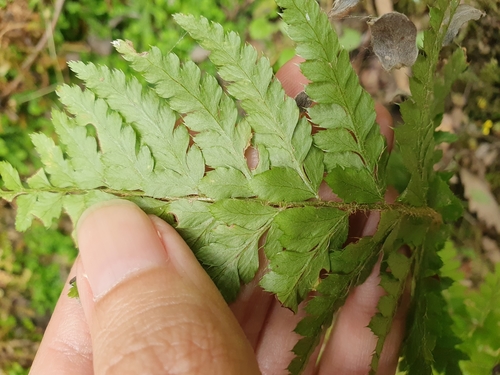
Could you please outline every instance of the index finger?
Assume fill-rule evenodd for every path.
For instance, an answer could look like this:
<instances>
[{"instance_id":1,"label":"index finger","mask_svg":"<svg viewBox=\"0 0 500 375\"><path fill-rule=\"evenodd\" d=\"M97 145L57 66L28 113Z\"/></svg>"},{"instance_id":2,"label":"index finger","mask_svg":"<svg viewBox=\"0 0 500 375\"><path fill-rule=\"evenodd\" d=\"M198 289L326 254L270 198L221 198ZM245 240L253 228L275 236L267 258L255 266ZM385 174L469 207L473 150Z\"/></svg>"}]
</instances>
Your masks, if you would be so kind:
<instances>
[{"instance_id":1,"label":"index finger","mask_svg":"<svg viewBox=\"0 0 500 375\"><path fill-rule=\"evenodd\" d=\"M93 375L92 352L90 332L79 300L67 296L70 287L69 280L76 275L76 264L79 260L77 259L70 272L66 284L62 291L39 348L30 371L30 375L64 375L68 374L79 375Z\"/></svg>"}]
</instances>

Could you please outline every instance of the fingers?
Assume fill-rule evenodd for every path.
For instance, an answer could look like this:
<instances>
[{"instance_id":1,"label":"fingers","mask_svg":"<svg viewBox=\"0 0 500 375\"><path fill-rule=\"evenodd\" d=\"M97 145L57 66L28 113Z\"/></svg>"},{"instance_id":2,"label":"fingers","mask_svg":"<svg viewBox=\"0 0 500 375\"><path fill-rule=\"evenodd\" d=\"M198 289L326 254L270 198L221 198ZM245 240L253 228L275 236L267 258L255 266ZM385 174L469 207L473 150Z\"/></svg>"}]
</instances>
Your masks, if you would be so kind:
<instances>
[{"instance_id":1,"label":"fingers","mask_svg":"<svg viewBox=\"0 0 500 375\"><path fill-rule=\"evenodd\" d=\"M367 326L377 310L376 306L384 291L379 285L379 272L380 262L375 267L370 277L353 291L338 315L335 327L325 348L318 371L319 374L367 374L377 339ZM407 295L405 295L402 304L395 317L391 331L385 343L379 364L378 374L394 374L397 364L399 349L404 333L404 325L407 308ZM278 72L277 76L289 96L294 97L303 90L308 81L300 72L299 64L304 60L298 56L290 61ZM356 238L371 235L376 231L380 217L379 213L373 212L368 214L361 212L350 217L350 238ZM382 135L386 138L388 150L391 151L394 143L393 120L388 110L380 103L375 103L376 119ZM325 200L339 200L327 185L323 183L320 188L320 197ZM397 195L393 189L389 189L386 198L386 202L393 202Z\"/></svg>"},{"instance_id":2,"label":"fingers","mask_svg":"<svg viewBox=\"0 0 500 375\"><path fill-rule=\"evenodd\" d=\"M375 105L376 117L376 121L379 126L381 134L386 138L387 142L388 151L392 151L394 140L393 120L392 116L385 106L380 103L381 102L376 102Z\"/></svg>"},{"instance_id":3,"label":"fingers","mask_svg":"<svg viewBox=\"0 0 500 375\"><path fill-rule=\"evenodd\" d=\"M30 375L65 375L69 374L78 375L93 375L92 362L92 352L90 334L80 302L76 299L68 298L69 283L67 282L62 292L48 326L31 368ZM73 266L68 280L76 274L75 266Z\"/></svg>"},{"instance_id":4,"label":"fingers","mask_svg":"<svg viewBox=\"0 0 500 375\"><path fill-rule=\"evenodd\" d=\"M379 285L380 279L379 275L380 263L378 261L371 274L363 284L357 287L352 291L338 315L331 335L322 355L318 375L336 374L355 375L364 375L368 374L377 339L368 326L371 319L377 311L377 305L380 297L386 293ZM379 363L377 375L394 375L397 367L400 347L404 335L406 314L409 304L409 293L405 293L400 306L392 323L391 330L385 342Z\"/></svg>"},{"instance_id":5,"label":"fingers","mask_svg":"<svg viewBox=\"0 0 500 375\"><path fill-rule=\"evenodd\" d=\"M325 348L321 361L318 374L322 375L335 373L350 375L365 375L369 372L372 356L376 346L377 338L368 326L371 319L377 311L377 305L380 297L386 293L380 285L380 259L375 266L371 274L363 284L355 288L349 296L338 314L333 331ZM399 355L399 349L404 336L406 315L409 304L409 290L403 296L401 303L393 320L391 330L385 342L379 363L377 375L393 375L396 371ZM375 234L380 218L380 212L370 212L365 221L363 228L360 232L361 236L369 236ZM386 202L393 203L397 197L397 190L389 188L385 197Z\"/></svg>"},{"instance_id":6,"label":"fingers","mask_svg":"<svg viewBox=\"0 0 500 375\"><path fill-rule=\"evenodd\" d=\"M304 91L305 86L310 82L301 72L299 67L301 63L305 61L305 59L299 56L295 56L285 63L279 70L276 74L276 78L280 81L287 95L293 98L295 98L300 92Z\"/></svg>"},{"instance_id":7,"label":"fingers","mask_svg":"<svg viewBox=\"0 0 500 375\"><path fill-rule=\"evenodd\" d=\"M372 317L376 311L376 306L380 297L383 295L383 290L379 285L379 270L380 264L377 264L372 273L363 284L355 288L349 296L337 317L333 331L327 344L320 364L319 375L332 374L359 375L365 375L368 373L372 355L376 344L376 338L369 328L367 327Z\"/></svg>"},{"instance_id":8,"label":"fingers","mask_svg":"<svg viewBox=\"0 0 500 375\"><path fill-rule=\"evenodd\" d=\"M258 284L265 272L267 263L262 247L259 252L259 261L260 267L254 279L247 284L243 285L236 301L231 304L230 308L238 322L242 328L254 351L256 351L262 334L262 330L268 319L269 312L276 300L274 296L264 291ZM261 239L261 247L263 243L263 239Z\"/></svg>"},{"instance_id":9,"label":"fingers","mask_svg":"<svg viewBox=\"0 0 500 375\"><path fill-rule=\"evenodd\" d=\"M291 350L301 337L292 331L296 325L305 315L303 311L296 314L287 309L282 307L279 303L274 303L269 311L265 327L260 338L259 343L255 354L261 371L263 375L285 375L289 373L286 370L294 356Z\"/></svg>"},{"instance_id":10,"label":"fingers","mask_svg":"<svg viewBox=\"0 0 500 375\"><path fill-rule=\"evenodd\" d=\"M215 286L198 263L191 251L174 229L159 219L149 217L133 204L123 201L115 201L88 211L81 220L78 229L78 239L82 261L77 270L77 277L83 309L89 325L94 353L94 370L96 374L144 373L152 374L176 373L202 374L258 374L258 368L250 346L239 326Z\"/></svg>"}]
</instances>

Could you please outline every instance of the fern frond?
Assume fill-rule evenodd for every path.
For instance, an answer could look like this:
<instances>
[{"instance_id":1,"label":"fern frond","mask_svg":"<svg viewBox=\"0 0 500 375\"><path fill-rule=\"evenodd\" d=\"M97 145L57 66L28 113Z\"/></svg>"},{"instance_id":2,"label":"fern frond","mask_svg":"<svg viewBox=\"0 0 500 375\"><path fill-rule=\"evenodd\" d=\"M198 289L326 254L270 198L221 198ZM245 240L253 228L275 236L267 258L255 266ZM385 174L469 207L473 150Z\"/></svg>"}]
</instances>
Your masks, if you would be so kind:
<instances>
[{"instance_id":1,"label":"fern frond","mask_svg":"<svg viewBox=\"0 0 500 375\"><path fill-rule=\"evenodd\" d=\"M500 362L500 328L497 323L500 319L500 265L496 265L493 272L487 274L480 289L472 289L464 284L466 277L461 269L461 263L457 258L458 254L457 250L449 240L440 255L445 266L441 270L441 277L453 279L453 284L446 290L444 295L448 305L448 309L453 320L452 330L463 341L458 346L469 358L463 356L458 359L462 359L459 363L464 375L470 375L488 373ZM449 362L453 363L447 352ZM472 257L472 261L477 260ZM456 362L457 358L453 358Z\"/></svg>"},{"instance_id":2,"label":"fern frond","mask_svg":"<svg viewBox=\"0 0 500 375\"><path fill-rule=\"evenodd\" d=\"M130 45L123 41L115 41L115 47L126 59L132 63L132 67L143 74L147 81L155 85L155 90L159 96L169 100L169 106L178 113L184 115L183 120L186 127L197 133L194 137L196 144L203 150L203 154L206 164L214 168L233 168L241 172L246 178L250 178L251 174L244 156L244 152L250 142L251 132L249 127L244 121L236 125L238 113L235 103L224 93L214 77L208 75L202 76L198 67L190 61L182 66L177 56L173 54L163 56L157 48L153 47L150 52L138 54Z\"/></svg>"},{"instance_id":3,"label":"fern frond","mask_svg":"<svg viewBox=\"0 0 500 375\"><path fill-rule=\"evenodd\" d=\"M148 145L152 151L152 155L155 161L155 169L157 173L165 173L169 177L164 179L172 181L168 184L168 195L172 196L196 194L198 185L204 174L204 168L199 168L203 163L201 152L197 146L189 147L189 136L187 128L182 124L176 126L176 115L152 90L143 90L142 86L134 76L127 81L123 72L118 70L112 70L103 66L98 67L90 63L76 62L70 62L69 66L86 85L86 87L105 100L111 109L120 113L127 123L132 125L139 135L142 143ZM171 188L174 180L177 188Z\"/></svg>"},{"instance_id":4,"label":"fern frond","mask_svg":"<svg viewBox=\"0 0 500 375\"><path fill-rule=\"evenodd\" d=\"M268 59L264 57L259 57L257 51L251 45L242 45L240 37L234 32L225 33L220 25L210 22L204 17L197 19L192 16L178 14L173 16L178 24L182 27L205 48L211 52L210 59L219 69L219 74L227 83L228 92L237 99L241 101L241 105L246 113L246 120L254 133L253 141L255 146L265 147L269 154L271 167L281 167L286 168L284 173L292 179L300 180L304 186L302 190L309 193L309 198L317 197L318 188L322 178L314 178L308 175L303 164L310 153L312 143L311 128L306 119L299 116L299 110L294 100L286 95L280 83L273 77L272 70ZM278 200L273 195L267 196L268 192L275 191L272 184L266 182L283 176L276 176L272 170L263 174L259 192L261 197L271 200ZM316 153L309 158L317 159L320 153ZM296 173L296 178L292 177ZM260 157L264 156L261 152Z\"/></svg>"},{"instance_id":5,"label":"fern frond","mask_svg":"<svg viewBox=\"0 0 500 375\"><path fill-rule=\"evenodd\" d=\"M422 206L426 204L429 185L432 180L435 158L434 150L435 146L434 137L435 128L439 120L436 116L442 112L442 97L436 98L435 88L439 87L440 80L436 81L436 70L440 52L450 20L453 16L459 4L457 0L448 1L444 0L438 0L431 9L430 28L424 32L424 53L419 55L413 67L413 74L410 80L411 99L401 104L401 113L405 124L395 130L396 139L401 148L404 148L403 157L404 163L411 175L410 180L400 199L415 206ZM460 57L458 52L455 58ZM438 101L434 104L435 97ZM448 17L444 13L448 11Z\"/></svg>"},{"instance_id":6,"label":"fern frond","mask_svg":"<svg viewBox=\"0 0 500 375\"><path fill-rule=\"evenodd\" d=\"M57 135L61 144L65 146L65 151L68 156L69 162L73 171L70 173L73 177L68 181L73 181L73 186L78 186L84 189L90 189L105 186L104 167L95 138L87 135L87 129L77 124L74 119L69 118L66 114L56 110L52 110L52 120ZM45 151L41 149L39 152L42 156ZM51 171L46 171L53 177Z\"/></svg>"},{"instance_id":7,"label":"fern frond","mask_svg":"<svg viewBox=\"0 0 500 375\"><path fill-rule=\"evenodd\" d=\"M410 374L433 374L433 369L448 374L461 374L458 365L458 361L467 357L457 346L461 341L452 331L452 321L446 309L446 304L442 292L449 287L449 279L439 277L439 271L443 264L437 253L444 246L444 242L448 236L447 227L436 228L428 227L423 242L413 250L416 254L415 265L413 270L414 288L407 322L408 326L407 336L402 352L402 360L399 368L406 371Z\"/></svg>"},{"instance_id":8,"label":"fern frond","mask_svg":"<svg viewBox=\"0 0 500 375\"><path fill-rule=\"evenodd\" d=\"M375 236L362 238L358 242L350 244L340 251L330 252L331 272L325 279L321 281L316 289L319 295L313 298L306 306L307 317L300 321L294 331L304 337L292 348L296 356L291 363L288 369L293 375L302 373L305 368L310 357L319 343L322 335L332 322L334 314L344 303L350 290L355 286L361 284L371 272L379 257L383 245L396 226L398 213L387 213L383 217L379 226L379 230Z\"/></svg>"},{"instance_id":9,"label":"fern frond","mask_svg":"<svg viewBox=\"0 0 500 375\"><path fill-rule=\"evenodd\" d=\"M260 240L280 211L276 209L258 202L235 200L220 200L209 207L210 211L215 219L222 223L212 230L212 238L209 244L201 248L197 254L198 258L207 266L209 273L217 285L230 285L231 289L225 288L228 299L232 300L236 298L239 288L240 278L243 283L251 282L257 271L259 266L258 252Z\"/></svg>"},{"instance_id":10,"label":"fern frond","mask_svg":"<svg viewBox=\"0 0 500 375\"><path fill-rule=\"evenodd\" d=\"M14 197L16 193L18 194L23 192L24 188L21 181L18 171L9 163L4 161L0 161L0 174L2 177L3 182L3 186L8 190L13 192L12 194L8 194L8 197L3 195L4 192L7 192L4 190L2 191L2 198L10 200Z\"/></svg>"},{"instance_id":11,"label":"fern frond","mask_svg":"<svg viewBox=\"0 0 500 375\"><path fill-rule=\"evenodd\" d=\"M409 278L417 251L417 246L421 246L422 238L426 235L425 231L427 226L405 217L386 217L382 218L381 224L388 219L392 222L393 228L383 244L382 248L384 255L381 263L380 272L380 286L384 289L385 293L379 300L377 307L377 312L372 318L369 324L370 328L377 338L377 342L372 359L370 375L375 375L377 370L386 339L391 329L393 321L399 309L404 291L409 292L408 282L412 283ZM398 251L403 245L407 245L412 251L410 258Z\"/></svg>"},{"instance_id":12,"label":"fern frond","mask_svg":"<svg viewBox=\"0 0 500 375\"><path fill-rule=\"evenodd\" d=\"M109 111L109 107L102 99L96 98L94 94L89 91L81 91L80 87L64 85L57 90L61 101L74 116L76 123L81 126L91 125L95 127L99 138L99 144L105 168L104 172L106 185L117 190L134 190L151 191L150 179L153 173L154 163L150 150L147 146L141 145L136 153L137 139L135 133L131 127L124 124L121 118L117 113Z\"/></svg>"},{"instance_id":13,"label":"fern frond","mask_svg":"<svg viewBox=\"0 0 500 375\"><path fill-rule=\"evenodd\" d=\"M261 281L261 286L266 290L274 292L282 303L296 312L298 305L315 286L318 280L318 276L322 270L330 271L329 252L340 249L347 238L348 226L348 214L342 211L329 208L320 209L311 207L304 207L285 210L276 216L275 222L281 234L279 241L283 249L279 251L270 258L270 272L265 275Z\"/></svg>"},{"instance_id":14,"label":"fern frond","mask_svg":"<svg viewBox=\"0 0 500 375\"><path fill-rule=\"evenodd\" d=\"M328 174L325 179L335 193L347 202L369 203L383 200L385 189L385 177L384 173L387 154L384 140L375 121L374 99L360 86L357 76L350 63L348 52L341 47L337 35L333 30L326 14L321 10L316 2L310 1L300 5L294 0L278 0L277 4L284 8L283 19L288 25L288 34L297 44L297 53L307 60L301 64L302 73L312 81L305 89L310 98L318 104L308 110L312 122L325 129L314 135L314 142L317 147L325 151L325 164Z\"/></svg>"}]
</instances>

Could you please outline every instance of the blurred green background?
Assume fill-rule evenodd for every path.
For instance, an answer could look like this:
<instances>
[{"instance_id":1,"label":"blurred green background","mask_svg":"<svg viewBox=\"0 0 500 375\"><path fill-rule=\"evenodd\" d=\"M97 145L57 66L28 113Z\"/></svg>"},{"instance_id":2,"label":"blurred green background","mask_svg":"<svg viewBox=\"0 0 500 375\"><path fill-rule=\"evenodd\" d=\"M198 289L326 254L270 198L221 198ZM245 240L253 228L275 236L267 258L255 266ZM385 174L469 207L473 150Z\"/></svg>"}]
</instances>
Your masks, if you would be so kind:
<instances>
[{"instance_id":1,"label":"blurred green background","mask_svg":"<svg viewBox=\"0 0 500 375\"><path fill-rule=\"evenodd\" d=\"M67 61L74 60L90 61L131 72L124 60L115 53L110 42L118 38L131 40L137 50L147 50L152 44L164 51L175 51L182 59L191 58L209 72L214 73L205 53L172 22L171 14L179 12L204 16L223 25L225 29L237 31L246 40L269 57L276 70L294 54L293 45L285 35L274 0L54 0L0 0L0 160L7 160L24 176L30 175L41 165L30 141L29 133L40 132L54 136L50 115L52 107L61 107L55 94L56 87L63 83L79 83L67 68ZM36 224L26 233L20 234L14 230L14 207L2 201L0 207L0 374L27 374L42 335L77 252L70 237L71 223L65 219L48 230ZM461 220L454 232L454 242L450 242L443 254L449 265L445 274L458 280L447 294L457 333L467 342L462 346L474 361L464 365L467 374L484 374L500 361L500 294L500 272L491 256L486 256L482 241L485 235L496 242L499 236L473 221ZM457 87L457 93L467 89L471 94L463 112L468 126L461 136L452 156L467 162L481 144L495 145L500 136L500 110L492 104L499 98L500 72L498 65L498 33L490 30L491 18L500 15L498 7L479 0L477 6L488 11L491 16L486 23L470 25L472 38L467 39L464 31L460 37L467 46L479 59ZM353 59L364 54L369 46L363 37L367 31L365 22L353 17L335 25L341 34L341 41L352 53ZM401 0L395 4L397 10L411 14L425 23L427 9L424 1ZM500 181L497 164L489 165L484 175L498 200L500 193ZM373 14L375 7L370 0L356 9L357 14ZM366 61L358 67L362 83L367 82L370 65ZM487 136L481 133L482 125L489 120L493 123L492 130ZM332 0L323 0L319 2L324 9L331 8ZM458 97L448 108L451 113L461 103ZM388 99L383 103L391 106L397 119L397 107ZM463 189L457 184L456 193L463 198ZM376 90L385 90L378 85Z\"/></svg>"}]
</instances>

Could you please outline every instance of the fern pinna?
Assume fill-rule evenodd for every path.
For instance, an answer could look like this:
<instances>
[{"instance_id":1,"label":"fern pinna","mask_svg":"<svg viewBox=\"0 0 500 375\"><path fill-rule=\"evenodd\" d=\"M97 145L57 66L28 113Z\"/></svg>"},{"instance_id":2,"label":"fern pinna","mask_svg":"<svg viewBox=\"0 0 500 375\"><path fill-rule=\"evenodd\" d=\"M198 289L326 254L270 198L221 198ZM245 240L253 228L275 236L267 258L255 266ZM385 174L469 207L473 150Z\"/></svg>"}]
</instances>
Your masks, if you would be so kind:
<instances>
[{"instance_id":1,"label":"fern pinna","mask_svg":"<svg viewBox=\"0 0 500 375\"><path fill-rule=\"evenodd\" d=\"M435 129L444 110L444 100L452 83L466 67L464 52L458 48L444 66L437 71L439 52L460 1L437 0L430 10L430 23L410 81L412 96L400 106L404 124L396 129L396 141L404 161L403 169L408 178L396 203L383 203L389 174L387 144L375 121L374 101L360 83L325 13L314 0L277 0L290 37L297 43L296 53L305 59L300 70L311 81L304 90L315 104L303 115L293 99L286 96L280 83L274 76L268 59L259 55L253 47L242 43L240 37L203 18L177 14L174 19L207 51L225 87L214 76L203 74L194 62L181 62L174 53L164 54L154 46L149 52L137 53L130 42L115 40L115 48L149 84L146 89L136 77L127 77L121 71L82 62L70 62L70 67L85 84L87 89L64 85L57 90L66 111L53 110L52 117L59 144L42 133L31 137L45 167L22 183L16 170L4 161L0 165L4 186L0 196L17 204L17 230L26 230L35 217L48 226L65 211L75 224L84 210L96 202L118 198L133 201L148 213L156 214L173 225L190 246L229 303L237 297L241 284L253 279L259 266L258 250L262 246L270 264L259 284L294 312L312 290L317 295L306 304L307 315L295 329L303 337L293 349L296 355L288 370L299 375L352 288L363 282L377 261L381 259L381 285L386 291L369 326L378 338L371 365L373 375L403 291L411 289L411 302L400 368L411 374L456 373L463 354L454 346L459 342L453 335L441 291L449 284L439 277L442 264L438 253L447 237L447 224L461 216L461 205L448 188L446 180L432 169L439 156L435 149ZM378 210L382 216L376 234L345 245L352 212ZM343 202L320 201L318 190L323 179ZM244 152L251 146L257 151L259 164L249 169ZM312 136L311 123L317 124L319 131ZM409 249L406 256L398 250L404 245ZM88 124L96 131L87 132Z\"/></svg>"}]
</instances>

